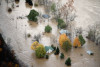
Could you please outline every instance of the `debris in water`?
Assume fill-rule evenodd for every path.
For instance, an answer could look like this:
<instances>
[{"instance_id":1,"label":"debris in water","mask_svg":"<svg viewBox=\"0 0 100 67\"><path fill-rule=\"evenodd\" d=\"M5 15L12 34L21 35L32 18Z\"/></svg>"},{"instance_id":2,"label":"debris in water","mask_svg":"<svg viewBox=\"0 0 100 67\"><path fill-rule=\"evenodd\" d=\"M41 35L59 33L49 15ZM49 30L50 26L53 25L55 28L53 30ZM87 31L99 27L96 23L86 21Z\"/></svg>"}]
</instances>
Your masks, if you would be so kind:
<instances>
[{"instance_id":1,"label":"debris in water","mask_svg":"<svg viewBox=\"0 0 100 67\"><path fill-rule=\"evenodd\" d=\"M86 52L90 55L94 55L95 54L91 51L89 50Z\"/></svg>"}]
</instances>

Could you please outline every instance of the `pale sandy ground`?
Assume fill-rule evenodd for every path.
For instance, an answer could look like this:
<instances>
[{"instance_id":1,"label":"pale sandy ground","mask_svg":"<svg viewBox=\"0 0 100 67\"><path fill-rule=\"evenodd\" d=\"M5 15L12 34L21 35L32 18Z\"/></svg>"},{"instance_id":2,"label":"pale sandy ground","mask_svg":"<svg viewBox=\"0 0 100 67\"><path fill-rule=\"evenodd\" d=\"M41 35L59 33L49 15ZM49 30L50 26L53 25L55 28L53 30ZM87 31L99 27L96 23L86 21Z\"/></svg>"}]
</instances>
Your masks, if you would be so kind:
<instances>
[{"instance_id":1,"label":"pale sandy ground","mask_svg":"<svg viewBox=\"0 0 100 67\"><path fill-rule=\"evenodd\" d=\"M90 41L87 40L86 44L81 48L74 49L74 48L70 51L69 52L65 52L61 49L61 52L64 52L65 55L65 59L63 60L60 59L59 56L55 56L54 54L50 54L50 56L48 60L44 59L37 59L35 55L33 50L30 49L30 47L33 42L32 40L34 35L40 33L41 35L44 31L44 27L49 23L50 26L52 26L52 30L53 29L51 34L43 35L42 36L41 43L44 45L51 45L50 36L54 36L58 39L59 34L58 33L57 26L56 22L52 22L47 20L40 23L38 25L34 23L31 26L30 23L32 22L28 22L27 18L23 19L17 19L17 17L21 16L25 16L29 14L30 10L33 8L42 13L43 14L44 12L43 7L34 8L36 7L29 8L27 7L26 6L23 0L20 1L19 6L14 9L13 9L12 13L9 14L7 11L7 5L4 0L2 0L2 3L0 7L0 30L3 35L6 42L11 46L14 51L15 49L15 51L17 58L24 62L29 67L62 67L66 67L65 63L64 65L66 59L70 56L72 60L72 66L70 67L100 67L100 46L96 46L95 44ZM81 27L85 30L87 30L89 24L90 25L91 25L97 21L99 21L100 15L100 1L98 0L75 0L75 2L74 4L77 12L77 16L75 20L76 21L71 22L73 26L72 27L72 28ZM87 50L92 50L94 52L94 56L91 56L86 53ZM33 36L30 38L25 38L25 34L28 34L29 33ZM55 44L55 46L60 46L56 44ZM80 54L83 54L83 56L80 56ZM8 4L8 8L10 5L11 4ZM64 0L63 1L62 3L64 3ZM42 19L38 20L41 21L41 20ZM85 31L84 33L86 33Z\"/></svg>"}]
</instances>

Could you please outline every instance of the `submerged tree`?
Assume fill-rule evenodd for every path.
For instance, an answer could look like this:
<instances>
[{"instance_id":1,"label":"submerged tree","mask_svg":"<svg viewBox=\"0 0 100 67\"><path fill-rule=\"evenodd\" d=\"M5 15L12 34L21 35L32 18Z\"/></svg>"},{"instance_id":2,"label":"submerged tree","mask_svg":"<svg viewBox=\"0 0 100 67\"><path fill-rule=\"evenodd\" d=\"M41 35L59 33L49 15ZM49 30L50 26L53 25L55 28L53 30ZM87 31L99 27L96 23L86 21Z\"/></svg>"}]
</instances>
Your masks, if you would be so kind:
<instances>
[{"instance_id":1,"label":"submerged tree","mask_svg":"<svg viewBox=\"0 0 100 67\"><path fill-rule=\"evenodd\" d=\"M65 62L65 63L67 66L71 66L71 61L70 56Z\"/></svg>"},{"instance_id":2,"label":"submerged tree","mask_svg":"<svg viewBox=\"0 0 100 67\"><path fill-rule=\"evenodd\" d=\"M81 44L82 47L85 43L85 40L82 35L79 35L79 40Z\"/></svg>"},{"instance_id":3,"label":"submerged tree","mask_svg":"<svg viewBox=\"0 0 100 67\"><path fill-rule=\"evenodd\" d=\"M27 3L31 6L33 6L32 0L26 0L26 4Z\"/></svg>"},{"instance_id":4,"label":"submerged tree","mask_svg":"<svg viewBox=\"0 0 100 67\"><path fill-rule=\"evenodd\" d=\"M43 45L40 44L36 49L35 51L36 57L41 58L43 58L45 56L46 52L46 51Z\"/></svg>"},{"instance_id":5,"label":"submerged tree","mask_svg":"<svg viewBox=\"0 0 100 67\"><path fill-rule=\"evenodd\" d=\"M59 19L57 20L58 24L58 26L57 24L58 28L62 29L67 27L66 23L61 19Z\"/></svg>"},{"instance_id":6,"label":"submerged tree","mask_svg":"<svg viewBox=\"0 0 100 67\"><path fill-rule=\"evenodd\" d=\"M62 47L66 52L70 49L71 49L72 46L70 42L69 41L65 41L62 46Z\"/></svg>"},{"instance_id":7,"label":"submerged tree","mask_svg":"<svg viewBox=\"0 0 100 67\"><path fill-rule=\"evenodd\" d=\"M56 6L54 2L51 7L51 11L55 14L56 8Z\"/></svg>"},{"instance_id":8,"label":"submerged tree","mask_svg":"<svg viewBox=\"0 0 100 67\"><path fill-rule=\"evenodd\" d=\"M36 41L32 43L34 44L31 45L31 49L33 50L37 50L36 49L39 45L40 44Z\"/></svg>"},{"instance_id":9,"label":"submerged tree","mask_svg":"<svg viewBox=\"0 0 100 67\"><path fill-rule=\"evenodd\" d=\"M51 26L47 25L46 27L45 25L45 32L49 33L49 31L50 33L52 29Z\"/></svg>"},{"instance_id":10,"label":"submerged tree","mask_svg":"<svg viewBox=\"0 0 100 67\"><path fill-rule=\"evenodd\" d=\"M68 41L70 45L71 43L70 39L65 35L67 34L61 34L59 38L59 43L62 48L64 42L67 41Z\"/></svg>"},{"instance_id":11,"label":"submerged tree","mask_svg":"<svg viewBox=\"0 0 100 67\"><path fill-rule=\"evenodd\" d=\"M63 59L64 59L64 55L65 54L61 53L60 58Z\"/></svg>"},{"instance_id":12,"label":"submerged tree","mask_svg":"<svg viewBox=\"0 0 100 67\"><path fill-rule=\"evenodd\" d=\"M39 16L39 13L33 9L34 10L31 10L28 16L27 16L30 21L34 21L37 22L37 16Z\"/></svg>"},{"instance_id":13,"label":"submerged tree","mask_svg":"<svg viewBox=\"0 0 100 67\"><path fill-rule=\"evenodd\" d=\"M56 52L53 54L57 55L61 52L60 51L58 47L57 46Z\"/></svg>"},{"instance_id":14,"label":"submerged tree","mask_svg":"<svg viewBox=\"0 0 100 67\"><path fill-rule=\"evenodd\" d=\"M78 37L75 37L74 41L73 42L73 46L76 47L81 47L81 44Z\"/></svg>"}]
</instances>

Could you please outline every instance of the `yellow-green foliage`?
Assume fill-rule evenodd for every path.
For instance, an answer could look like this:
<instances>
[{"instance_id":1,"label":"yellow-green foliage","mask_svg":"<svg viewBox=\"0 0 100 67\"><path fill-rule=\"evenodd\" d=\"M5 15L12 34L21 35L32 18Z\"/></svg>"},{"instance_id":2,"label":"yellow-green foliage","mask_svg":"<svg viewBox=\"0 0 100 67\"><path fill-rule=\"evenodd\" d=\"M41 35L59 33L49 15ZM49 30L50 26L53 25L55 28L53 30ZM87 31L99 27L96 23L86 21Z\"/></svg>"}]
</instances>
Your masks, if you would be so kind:
<instances>
[{"instance_id":1,"label":"yellow-green foliage","mask_svg":"<svg viewBox=\"0 0 100 67\"><path fill-rule=\"evenodd\" d=\"M41 58L43 58L45 56L46 52L46 51L43 45L41 44L39 44L39 45L36 49L35 51L36 57Z\"/></svg>"},{"instance_id":2,"label":"yellow-green foliage","mask_svg":"<svg viewBox=\"0 0 100 67\"><path fill-rule=\"evenodd\" d=\"M33 50L37 50L36 49L39 45L40 44L36 41L32 43L34 44L31 45L31 49Z\"/></svg>"}]
</instances>

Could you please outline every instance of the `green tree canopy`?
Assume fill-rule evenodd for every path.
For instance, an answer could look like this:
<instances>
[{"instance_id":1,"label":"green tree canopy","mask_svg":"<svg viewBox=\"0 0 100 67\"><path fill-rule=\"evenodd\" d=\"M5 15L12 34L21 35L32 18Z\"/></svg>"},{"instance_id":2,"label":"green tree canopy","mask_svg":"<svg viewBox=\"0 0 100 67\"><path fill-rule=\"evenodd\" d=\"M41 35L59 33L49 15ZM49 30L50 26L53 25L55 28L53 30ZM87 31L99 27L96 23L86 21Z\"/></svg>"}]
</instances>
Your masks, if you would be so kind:
<instances>
[{"instance_id":1,"label":"green tree canopy","mask_svg":"<svg viewBox=\"0 0 100 67\"><path fill-rule=\"evenodd\" d=\"M36 23L37 19L37 16L40 14L38 12L33 9L34 10L31 10L28 16L27 16L30 21L35 21Z\"/></svg>"},{"instance_id":2,"label":"green tree canopy","mask_svg":"<svg viewBox=\"0 0 100 67\"><path fill-rule=\"evenodd\" d=\"M65 41L62 46L62 48L67 52L70 48L71 50L72 45L68 42L70 41Z\"/></svg>"},{"instance_id":3,"label":"green tree canopy","mask_svg":"<svg viewBox=\"0 0 100 67\"><path fill-rule=\"evenodd\" d=\"M79 35L79 40L81 44L82 47L85 43L85 40L82 35Z\"/></svg>"},{"instance_id":4,"label":"green tree canopy","mask_svg":"<svg viewBox=\"0 0 100 67\"><path fill-rule=\"evenodd\" d=\"M65 62L65 63L67 66L71 66L71 61L70 56Z\"/></svg>"},{"instance_id":5,"label":"green tree canopy","mask_svg":"<svg viewBox=\"0 0 100 67\"><path fill-rule=\"evenodd\" d=\"M50 33L52 29L51 26L47 25L46 27L45 25L45 32L49 33L49 31Z\"/></svg>"},{"instance_id":6,"label":"green tree canopy","mask_svg":"<svg viewBox=\"0 0 100 67\"><path fill-rule=\"evenodd\" d=\"M63 19L58 18L60 19L57 20L58 24L58 28L62 28L60 29L66 28L67 25L66 24L63 20Z\"/></svg>"},{"instance_id":7,"label":"green tree canopy","mask_svg":"<svg viewBox=\"0 0 100 67\"><path fill-rule=\"evenodd\" d=\"M54 13L56 10L56 6L54 2L51 7L51 9Z\"/></svg>"}]
</instances>

